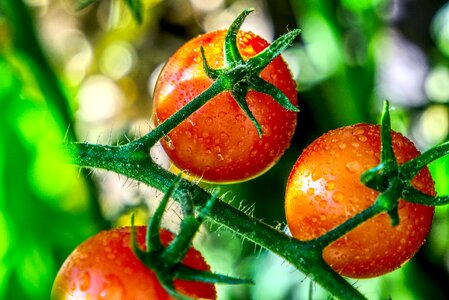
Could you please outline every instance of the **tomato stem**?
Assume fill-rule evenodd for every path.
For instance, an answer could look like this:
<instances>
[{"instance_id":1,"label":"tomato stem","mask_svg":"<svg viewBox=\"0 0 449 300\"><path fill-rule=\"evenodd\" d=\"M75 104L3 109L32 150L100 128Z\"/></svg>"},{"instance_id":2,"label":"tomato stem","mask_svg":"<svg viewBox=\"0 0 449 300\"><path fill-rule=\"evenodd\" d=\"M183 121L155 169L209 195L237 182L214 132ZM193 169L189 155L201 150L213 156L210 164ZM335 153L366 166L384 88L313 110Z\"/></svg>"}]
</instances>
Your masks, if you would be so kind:
<instances>
[{"instance_id":1,"label":"tomato stem","mask_svg":"<svg viewBox=\"0 0 449 300\"><path fill-rule=\"evenodd\" d=\"M340 299L366 299L359 292L326 264L321 257L321 248L316 244L297 240L283 233L255 218L244 213L217 198L211 206L208 215L213 221L223 225L247 239L283 257L304 273L312 276L314 280L328 290L331 294ZM145 149L138 147L132 147L126 146L116 147L83 143L67 143L62 146L70 162L80 166L101 168L119 173L144 183L165 192L171 185L177 176L162 168L147 158L144 158ZM212 196L197 185L181 178L171 197L180 203L185 195L185 190L190 191L194 196L194 205L200 210ZM131 154L133 154L134 160L130 161Z\"/></svg>"},{"instance_id":2,"label":"tomato stem","mask_svg":"<svg viewBox=\"0 0 449 300\"><path fill-rule=\"evenodd\" d=\"M386 210L383 209L381 205L377 204L373 204L373 205L359 213L353 217L347 220L343 223L319 237L311 241L310 240L310 244L318 248L323 250L327 246L355 228L369 219Z\"/></svg>"}]
</instances>

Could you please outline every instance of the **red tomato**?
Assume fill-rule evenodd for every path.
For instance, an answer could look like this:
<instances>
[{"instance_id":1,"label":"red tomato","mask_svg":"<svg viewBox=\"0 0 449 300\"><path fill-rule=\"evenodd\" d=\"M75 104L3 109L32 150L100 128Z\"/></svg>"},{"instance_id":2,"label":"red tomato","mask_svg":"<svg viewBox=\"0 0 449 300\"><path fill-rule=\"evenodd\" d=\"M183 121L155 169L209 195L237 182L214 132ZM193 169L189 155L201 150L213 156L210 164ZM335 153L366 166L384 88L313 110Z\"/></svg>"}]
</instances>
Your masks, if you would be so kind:
<instances>
[{"instance_id":1,"label":"red tomato","mask_svg":"<svg viewBox=\"0 0 449 300\"><path fill-rule=\"evenodd\" d=\"M250 91L246 98L250 109L262 127L264 137L260 138L254 124L249 119L238 105L229 92L224 92L216 96L168 134L167 139L162 141L162 145L170 158L177 167L212 182L231 182L247 180L261 174L275 164L289 146L296 126L296 114L283 108L269 96L260 92ZM154 98L154 121L157 126L210 86L214 82L204 73L199 46L203 46L208 63L214 69L223 67L223 47L226 31L222 30L201 35L184 44L168 61L161 74L155 89ZM296 85L286 64L281 57L276 57L261 73L261 77L284 92L293 105L297 105ZM250 32L239 32L237 37L238 47L243 58L247 59L257 54L269 45L264 39Z\"/></svg>"},{"instance_id":2,"label":"red tomato","mask_svg":"<svg viewBox=\"0 0 449 300\"><path fill-rule=\"evenodd\" d=\"M364 171L377 165L380 157L380 126L363 124L334 129L320 137L307 147L295 163L287 184L285 205L287 222L294 237L304 241L316 238L372 205L379 193L363 185L359 178ZM400 224L393 228L389 217L385 212L369 220L325 248L323 254L324 260L337 272L347 277L362 278L378 276L396 269L413 256L423 243L430 229L434 212L434 208L400 200L399 205ZM398 163L403 163L417 156L419 152L410 140L398 133L393 132L393 147ZM424 168L412 181L413 186L421 191L430 195L435 195L434 183L427 168Z\"/></svg>"},{"instance_id":3,"label":"red tomato","mask_svg":"<svg viewBox=\"0 0 449 300\"><path fill-rule=\"evenodd\" d=\"M135 256L130 247L130 226L101 232L82 243L75 250L67 259L59 271L53 286L51 299L92 299L125 300L172 299L160 284L155 274L149 269ZM178 292L194 298L216 299L216 293L214 285L196 282L175 280L175 287ZM199 252L191 247L182 263L193 268L210 271L209 267ZM140 225L137 229L137 240L142 249L144 248L146 227ZM164 244L168 244L173 238L173 234L165 230L161 230L161 238Z\"/></svg>"}]
</instances>

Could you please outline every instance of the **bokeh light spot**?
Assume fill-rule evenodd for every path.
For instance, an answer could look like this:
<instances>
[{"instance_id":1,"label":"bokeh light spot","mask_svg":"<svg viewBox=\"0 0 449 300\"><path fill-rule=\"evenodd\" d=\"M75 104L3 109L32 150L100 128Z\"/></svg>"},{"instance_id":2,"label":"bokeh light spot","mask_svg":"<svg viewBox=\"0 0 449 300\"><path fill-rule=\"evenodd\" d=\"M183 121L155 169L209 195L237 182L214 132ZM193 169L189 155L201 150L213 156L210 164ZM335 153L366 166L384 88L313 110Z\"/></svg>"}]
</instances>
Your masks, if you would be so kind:
<instances>
[{"instance_id":1,"label":"bokeh light spot","mask_svg":"<svg viewBox=\"0 0 449 300\"><path fill-rule=\"evenodd\" d=\"M79 117L89 122L95 122L114 117L119 112L123 102L123 94L113 80L104 76L99 75L95 75L88 78L82 85L78 94L79 103L80 107L78 113Z\"/></svg>"},{"instance_id":2,"label":"bokeh light spot","mask_svg":"<svg viewBox=\"0 0 449 300\"><path fill-rule=\"evenodd\" d=\"M428 98L432 100L437 102L444 103L449 101L449 69L445 66L437 66L430 71L426 79L425 84L425 91Z\"/></svg>"}]
</instances>

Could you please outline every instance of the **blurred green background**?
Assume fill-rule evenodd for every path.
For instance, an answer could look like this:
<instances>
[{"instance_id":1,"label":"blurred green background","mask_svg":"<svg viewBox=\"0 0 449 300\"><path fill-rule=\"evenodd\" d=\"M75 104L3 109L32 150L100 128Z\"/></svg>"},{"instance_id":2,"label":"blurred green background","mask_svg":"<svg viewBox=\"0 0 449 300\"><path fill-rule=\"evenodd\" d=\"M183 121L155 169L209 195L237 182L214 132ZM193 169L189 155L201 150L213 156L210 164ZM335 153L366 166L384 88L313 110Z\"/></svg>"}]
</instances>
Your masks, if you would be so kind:
<instances>
[{"instance_id":1,"label":"blurred green background","mask_svg":"<svg viewBox=\"0 0 449 300\"><path fill-rule=\"evenodd\" d=\"M292 28L299 27L303 30L301 37L283 54L298 84L300 109L298 127L290 148L278 164L263 176L249 182L221 187L225 200L272 225L284 230L283 196L286 180L292 165L305 146L328 129L359 122L377 122L383 99L391 100L393 129L408 135L422 151L449 138L449 2L433 0L342 0L338 1L312 0L271 1L267 0L144 0L144 23L138 26L121 0L101 0L78 12L76 0L0 0L0 299L48 299L54 276L67 255L82 241L99 230L128 223L130 209L141 208L140 223L155 209L161 193L114 174L98 170L86 170L65 164L57 145L65 139L117 145L151 130L151 94L158 72L166 59L187 40L203 32L226 27L244 8L255 7L256 11L244 22L243 29L253 31L270 41ZM195 242L217 272L255 278L255 287L219 287L219 299L307 299L311 290L314 299L327 299L327 293L279 258L227 231L211 226L202 230ZM353 282L369 299L447 299L449 280L449 206L438 208L428 241L415 258L399 270L379 278ZM430 166L440 195L449 195L449 158L439 160ZM164 221L168 227L179 224L176 205L172 205ZM169 164L160 147L154 147L151 154L165 165Z\"/></svg>"}]
</instances>

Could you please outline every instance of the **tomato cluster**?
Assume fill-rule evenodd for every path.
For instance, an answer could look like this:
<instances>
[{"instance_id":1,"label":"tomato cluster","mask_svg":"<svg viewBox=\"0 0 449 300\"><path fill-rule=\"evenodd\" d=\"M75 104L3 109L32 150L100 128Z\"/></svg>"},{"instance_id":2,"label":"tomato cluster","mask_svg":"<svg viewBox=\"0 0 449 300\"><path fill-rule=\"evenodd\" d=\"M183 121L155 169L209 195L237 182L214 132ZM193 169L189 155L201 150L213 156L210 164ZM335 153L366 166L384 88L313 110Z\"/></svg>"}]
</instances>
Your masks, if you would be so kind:
<instances>
[{"instance_id":1,"label":"tomato cluster","mask_svg":"<svg viewBox=\"0 0 449 300\"><path fill-rule=\"evenodd\" d=\"M249 90L246 96L247 105L262 129L262 135L229 91L219 93L170 132L161 141L166 153L177 167L207 181L226 183L247 180L261 174L277 162L289 145L296 126L296 113L283 107L270 96L259 91ZM379 125L358 124L333 130L321 136L303 151L291 171L286 188L285 207L287 222L293 236L302 241L314 240L373 205L380 193L360 183L360 177L363 172L380 164L381 130ZM60 270L53 286L52 299L171 299L154 273L141 262L131 250L130 228L122 228L102 232L82 243L69 257ZM423 243L430 229L434 208L401 200L398 205L399 225L393 227L387 213L383 213L365 222L324 248L322 257L336 271L345 276L360 278L378 276L394 270L413 256ZM154 92L154 123L159 126L214 83L203 67L202 47L204 57L212 69L222 68L225 63L223 48L226 31L215 31L195 38L185 44L172 56L162 71ZM277 57L261 71L260 77L284 93L293 106L298 104L295 83L287 66L281 57ZM269 43L251 32L238 32L236 40L240 54L245 61L269 47ZM197 298L215 299L216 292L213 284L175 280L174 285L177 292ZM400 165L418 156L419 152L411 141L396 132L392 132L393 153ZM427 195L435 195L434 184L428 169L424 167L411 182L414 187ZM182 263L198 270L210 270L199 252L191 248ZM144 248L146 227L137 227L137 243ZM169 231L161 230L162 244L167 245L174 237Z\"/></svg>"}]
</instances>

